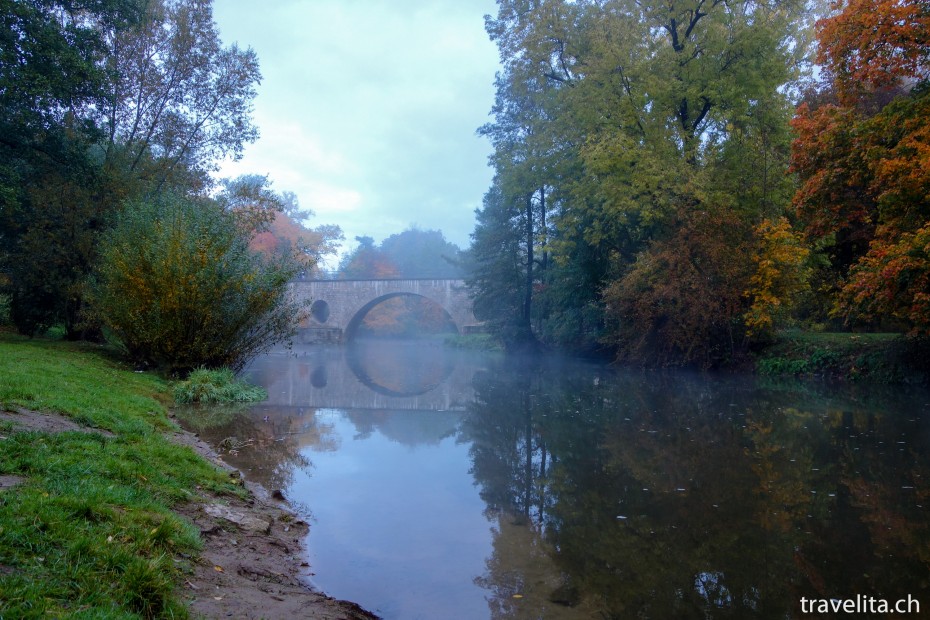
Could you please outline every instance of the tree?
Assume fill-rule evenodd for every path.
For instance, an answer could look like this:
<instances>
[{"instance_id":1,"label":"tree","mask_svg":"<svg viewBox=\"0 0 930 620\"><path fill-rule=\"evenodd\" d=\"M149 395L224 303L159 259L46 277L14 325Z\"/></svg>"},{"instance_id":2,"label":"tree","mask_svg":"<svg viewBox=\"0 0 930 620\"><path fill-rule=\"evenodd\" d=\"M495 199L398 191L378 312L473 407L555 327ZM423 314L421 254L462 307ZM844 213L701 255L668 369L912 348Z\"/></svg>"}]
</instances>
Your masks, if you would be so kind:
<instances>
[{"instance_id":1,"label":"tree","mask_svg":"<svg viewBox=\"0 0 930 620\"><path fill-rule=\"evenodd\" d=\"M521 245L524 211L495 184L485 195L482 209L476 212L477 222L466 261L467 271L466 282L472 295L475 316L503 341L508 348L518 348L533 340L530 317L526 312L526 296L524 287L526 278L525 265L526 248Z\"/></svg>"},{"instance_id":2,"label":"tree","mask_svg":"<svg viewBox=\"0 0 930 620\"><path fill-rule=\"evenodd\" d=\"M341 229L334 225L324 225L311 229L305 227L301 222L315 215L311 210L301 210L297 196L292 192L275 193L268 177L260 175L243 175L234 179L222 180L223 191L216 197L220 204L237 218L243 231L250 235L250 248L267 256L290 255L304 266L304 272L318 270L322 257L335 253L343 237Z\"/></svg>"},{"instance_id":3,"label":"tree","mask_svg":"<svg viewBox=\"0 0 930 620\"><path fill-rule=\"evenodd\" d=\"M609 316L613 321L622 359L659 366L690 364L706 368L720 365L737 357L743 345L742 315L745 311L744 292L751 268L749 257L753 235L747 225L732 213L721 209L705 209L683 210L671 238L655 241L639 258L627 274L610 285L605 292Z\"/></svg>"},{"instance_id":4,"label":"tree","mask_svg":"<svg viewBox=\"0 0 930 620\"><path fill-rule=\"evenodd\" d=\"M550 262L551 221L550 214L558 208L559 179L575 159L560 123L559 91L571 85L576 78L571 50L573 40L572 23L578 9L569 3L547 0L529 2L501 0L497 18L486 17L486 30L499 49L503 70L495 79L496 95L492 112L495 121L480 128L478 133L489 138L494 148L491 160L496 172L494 186L486 197L482 209L499 211L487 214L487 221L512 221L500 231L479 225L473 235L475 252L472 263L483 272L470 279L476 295L490 300L498 286L487 269L494 261L485 248L500 244L502 231L515 237L505 245L517 254L504 260L518 259L520 263L521 296L518 319L490 321L490 325L509 346L534 345L546 319L547 308L536 303L537 293L543 289ZM508 270L499 277L506 279L516 275ZM509 296L496 303L510 304Z\"/></svg>"},{"instance_id":5,"label":"tree","mask_svg":"<svg viewBox=\"0 0 930 620\"><path fill-rule=\"evenodd\" d=\"M454 244L446 240L441 230L423 230L413 227L400 233L389 236L380 243L380 249L397 268L400 277L409 278L461 278L462 272L459 262L461 250Z\"/></svg>"},{"instance_id":6,"label":"tree","mask_svg":"<svg viewBox=\"0 0 930 620\"><path fill-rule=\"evenodd\" d=\"M144 4L144 15L134 27L104 29L108 49L106 67L111 78L100 106L101 124L107 130L106 154L108 159L160 187L175 174L203 174L214 170L217 162L226 157L239 158L245 144L255 140L259 134L251 119L252 103L261 77L256 55L252 49L241 50L236 44L223 48L212 15L212 2L208 0L150 0Z\"/></svg>"},{"instance_id":7,"label":"tree","mask_svg":"<svg viewBox=\"0 0 930 620\"><path fill-rule=\"evenodd\" d=\"M353 252L344 256L339 266L340 277L354 279L363 279L394 278L398 276L399 272L396 266L382 251L375 246L373 238L368 236L360 236L355 238L359 244Z\"/></svg>"},{"instance_id":8,"label":"tree","mask_svg":"<svg viewBox=\"0 0 930 620\"><path fill-rule=\"evenodd\" d=\"M235 217L216 203L166 193L161 198L127 204L113 228L104 235L91 299L102 323L115 334L132 360L141 365L154 366L172 373L184 373L200 366L241 368L251 357L290 337L307 312L288 295L288 283L300 266L286 257L270 260L249 251L247 238Z\"/></svg>"},{"instance_id":9,"label":"tree","mask_svg":"<svg viewBox=\"0 0 930 620\"><path fill-rule=\"evenodd\" d=\"M776 326L784 322L794 306L798 304L802 295L809 290L810 269L806 263L810 253L797 232L793 230L787 219L783 217L776 221L764 220L754 231L758 239L757 250L752 259L755 264L755 270L749 281L749 287L743 294L751 298L751 304L744 317L747 330L751 336L761 340L771 337Z\"/></svg>"},{"instance_id":10,"label":"tree","mask_svg":"<svg viewBox=\"0 0 930 620\"><path fill-rule=\"evenodd\" d=\"M102 66L107 50L97 25L125 29L135 17L135 2L112 0L83 4L26 0L2 0L0 8L0 76L0 270L4 293L9 295L12 317L20 332L32 335L57 322L63 322L69 339L81 336L82 282L95 256L95 236L103 227L113 186L96 162L92 145L101 137L91 116L106 79Z\"/></svg>"},{"instance_id":11,"label":"tree","mask_svg":"<svg viewBox=\"0 0 930 620\"><path fill-rule=\"evenodd\" d=\"M793 122L799 133L793 145L792 164L802 183L794 202L809 237L834 248L831 257L841 292L834 310L850 323L863 321L902 328L916 334L930 334L926 317L929 272L924 243L930 211L930 131L925 120L930 109L930 87L927 78L930 62L930 16L924 3L914 0L892 0L870 3L852 0L838 6L836 13L818 23L820 59L828 71L813 104L801 104Z\"/></svg>"},{"instance_id":12,"label":"tree","mask_svg":"<svg viewBox=\"0 0 930 620\"><path fill-rule=\"evenodd\" d=\"M820 46L819 60L832 77L843 104L854 104L865 95L888 86L893 86L902 81L924 78L930 55L930 12L922 0L847 0L836 4L841 10L817 23Z\"/></svg>"},{"instance_id":13,"label":"tree","mask_svg":"<svg viewBox=\"0 0 930 620\"><path fill-rule=\"evenodd\" d=\"M260 75L254 51L221 47L209 0L97 0L87 3L2 0L0 18L8 36L0 37L0 234L0 268L6 275L5 292L10 295L12 313L21 332L33 334L62 321L70 339L96 332L82 317L87 276L97 257L97 241L124 202L171 188L181 192L205 192L211 183L207 175L221 157L239 155L244 144L258 137L249 114Z\"/></svg>"},{"instance_id":14,"label":"tree","mask_svg":"<svg viewBox=\"0 0 930 620\"><path fill-rule=\"evenodd\" d=\"M494 122L480 130L494 143L495 186L487 221L498 221L516 240L507 246L522 260L522 320L547 338L591 341L603 328L608 303L612 319L604 338L624 350L650 356L623 333L649 334L666 362L677 356L700 364L720 356L703 354L743 347L741 320L749 306L743 295L751 275L752 229L766 218L782 217L792 195L790 181L785 176L789 150L787 84L796 77L808 45L797 27L805 21L804 3L796 0L767 3L713 0L570 2L562 0L500 0L497 19L487 18L489 35L498 43L504 68L498 79ZM474 243L487 268L497 234L479 222ZM690 277L688 265L698 257L724 259L715 275ZM485 274L475 280L477 289L512 280L511 258L498 280ZM634 298L623 297L640 290L646 281L654 304L662 310L648 311ZM694 325L690 344L681 342L668 325ZM714 238L707 223L732 226L733 233ZM586 325L587 335L566 327L566 322ZM706 300L719 300L727 312L710 318L718 306ZM664 286L660 278L681 276L685 280ZM577 276L585 282L584 291L571 286ZM710 323L697 328L702 312ZM705 306L681 303L688 298ZM635 314L618 317L623 308Z\"/></svg>"}]
</instances>

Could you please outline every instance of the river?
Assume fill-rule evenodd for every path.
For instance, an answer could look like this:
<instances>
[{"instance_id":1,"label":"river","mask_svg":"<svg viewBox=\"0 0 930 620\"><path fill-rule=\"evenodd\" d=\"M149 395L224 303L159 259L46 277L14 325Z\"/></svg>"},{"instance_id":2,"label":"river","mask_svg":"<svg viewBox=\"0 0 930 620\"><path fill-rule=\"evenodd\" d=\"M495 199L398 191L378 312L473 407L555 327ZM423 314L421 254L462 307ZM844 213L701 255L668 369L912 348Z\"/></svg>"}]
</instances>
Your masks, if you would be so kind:
<instances>
[{"instance_id":1,"label":"river","mask_svg":"<svg viewBox=\"0 0 930 620\"><path fill-rule=\"evenodd\" d=\"M911 597L925 614L930 607L930 397L927 390L677 372L644 372L546 356L523 360L406 342L381 342L342 347L300 347L263 356L251 363L244 377L269 389L269 400L251 408L189 411L187 425L213 444L234 447L224 458L269 489L280 489L312 525L307 547L315 586L330 595L356 602L388 619L445 618L807 618L812 600L874 597L872 605Z\"/></svg>"}]
</instances>

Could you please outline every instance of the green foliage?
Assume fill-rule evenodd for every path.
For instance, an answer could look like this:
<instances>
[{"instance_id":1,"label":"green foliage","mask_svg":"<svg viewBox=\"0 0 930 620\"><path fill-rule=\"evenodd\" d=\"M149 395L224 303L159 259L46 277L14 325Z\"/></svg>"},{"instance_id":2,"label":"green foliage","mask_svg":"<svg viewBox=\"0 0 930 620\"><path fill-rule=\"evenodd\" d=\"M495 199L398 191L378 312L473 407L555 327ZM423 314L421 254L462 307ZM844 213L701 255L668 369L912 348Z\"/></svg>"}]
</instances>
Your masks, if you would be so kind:
<instances>
[{"instance_id":1,"label":"green foliage","mask_svg":"<svg viewBox=\"0 0 930 620\"><path fill-rule=\"evenodd\" d=\"M268 397L267 391L260 387L251 385L236 379L232 370L225 368L214 370L199 368L190 373L187 379L177 384L174 389L174 401L179 404L207 403L214 404L249 402L256 402L264 400Z\"/></svg>"},{"instance_id":2,"label":"green foliage","mask_svg":"<svg viewBox=\"0 0 930 620\"><path fill-rule=\"evenodd\" d=\"M7 326L11 324L9 296L7 295L0 294L0 326Z\"/></svg>"},{"instance_id":3,"label":"green foliage","mask_svg":"<svg viewBox=\"0 0 930 620\"><path fill-rule=\"evenodd\" d=\"M103 0L80 4L31 0L1 0L0 31L16 36L0 36L0 267L2 293L9 295L11 318L22 334L40 334L52 324L63 323L67 339L100 338L99 328L86 313L87 278L96 261L99 238L126 199L173 187L186 192L204 192L208 185L207 175L221 158L240 154L244 144L258 137L251 120L251 104L260 75L254 51L221 46L210 3L191 0Z\"/></svg>"},{"instance_id":4,"label":"green foliage","mask_svg":"<svg viewBox=\"0 0 930 620\"><path fill-rule=\"evenodd\" d=\"M110 0L83 7L81 19L69 19L71 3L24 0L3 0L0 4L0 31L17 35L0 37L0 230L0 272L3 291L9 295L11 316L20 332L37 334L55 322L64 322L70 338L78 337L82 282L94 253L94 236L101 226L100 215L107 210L90 152L91 146L100 136L95 122L86 115L102 92L107 73L103 70L106 48L99 27L121 27L130 22L135 2Z\"/></svg>"},{"instance_id":5,"label":"green foliage","mask_svg":"<svg viewBox=\"0 0 930 620\"><path fill-rule=\"evenodd\" d=\"M855 381L863 380L881 383L925 382L930 378L927 374L928 351L926 341L887 333L806 333L797 331L781 332L773 344L758 353L755 362L757 373L764 375L803 375L836 378Z\"/></svg>"},{"instance_id":6,"label":"green foliage","mask_svg":"<svg viewBox=\"0 0 930 620\"><path fill-rule=\"evenodd\" d=\"M470 281L479 315L504 340L541 338L548 343L590 350L605 341L618 350L620 357L653 363L713 365L737 356L746 348L743 319L749 304L744 297L760 242L750 231L765 218L776 220L786 214L793 188L786 171L790 144L788 88L807 49L805 3L795 0L778 3L777 9L746 0L724 3L612 0L598 4L547 0L531 3L500 0L497 17L487 19L487 31L499 48L504 69L498 77L493 122L479 129L493 143L496 175L475 227Z\"/></svg>"},{"instance_id":7,"label":"green foliage","mask_svg":"<svg viewBox=\"0 0 930 620\"><path fill-rule=\"evenodd\" d=\"M532 339L531 326L525 311L525 246L521 247L522 212L513 201L508 199L498 187L493 187L485 195L483 209L477 212L478 223L472 236L473 242L467 256L468 275L466 281L472 294L475 316L486 324L489 330L503 342L506 347L512 347Z\"/></svg>"},{"instance_id":8,"label":"green foliage","mask_svg":"<svg viewBox=\"0 0 930 620\"><path fill-rule=\"evenodd\" d=\"M288 283L300 266L285 257L266 259L251 252L237 219L214 203L168 194L154 200L129 203L110 232L104 236L92 299L101 322L113 332L136 363L156 366L171 372L184 372L200 366L240 368L251 357L290 337L305 312L288 294Z\"/></svg>"},{"instance_id":9,"label":"green foliage","mask_svg":"<svg viewBox=\"0 0 930 620\"><path fill-rule=\"evenodd\" d=\"M84 145L78 142L66 146L60 156L67 158L65 163L46 160L34 162L34 173L28 177L20 201L0 215L4 219L0 225L16 243L12 246L6 268L9 280L11 318L21 333L32 335L43 332L54 323L64 324L69 340L80 337L84 329L84 295L86 278L97 255L97 239L112 214L113 206L106 198L106 178L79 151Z\"/></svg>"},{"instance_id":10,"label":"green foliage","mask_svg":"<svg viewBox=\"0 0 930 620\"><path fill-rule=\"evenodd\" d=\"M175 595L183 573L201 546L196 528L169 511L172 505L194 498L198 485L216 492L239 493L226 476L188 448L169 443L162 433L174 427L162 405L169 397L166 381L149 374L136 373L102 355L97 347L0 335L0 405L64 413L75 421L116 434L69 432L53 434L21 432L5 426L0 447L0 473L26 477L25 485L0 492L0 565L13 569L3 575L0 616L21 618L44 617L188 617L187 607Z\"/></svg>"}]
</instances>

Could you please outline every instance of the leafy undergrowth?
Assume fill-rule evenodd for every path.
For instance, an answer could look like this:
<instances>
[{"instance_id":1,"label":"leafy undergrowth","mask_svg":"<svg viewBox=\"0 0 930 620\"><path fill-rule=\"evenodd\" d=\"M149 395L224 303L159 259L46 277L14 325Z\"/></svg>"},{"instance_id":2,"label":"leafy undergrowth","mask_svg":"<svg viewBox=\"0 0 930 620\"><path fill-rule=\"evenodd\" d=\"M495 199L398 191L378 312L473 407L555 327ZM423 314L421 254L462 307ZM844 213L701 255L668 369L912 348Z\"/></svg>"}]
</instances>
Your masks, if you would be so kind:
<instances>
[{"instance_id":1,"label":"leafy undergrowth","mask_svg":"<svg viewBox=\"0 0 930 620\"><path fill-rule=\"evenodd\" d=\"M175 401L179 404L208 403L213 404L221 404L262 401L268 398L267 391L260 387L236 380L233 372L227 368L212 370L202 368L192 371L187 379L177 384L174 390Z\"/></svg>"},{"instance_id":2,"label":"leafy undergrowth","mask_svg":"<svg viewBox=\"0 0 930 620\"><path fill-rule=\"evenodd\" d=\"M227 478L189 448L171 444L162 433L174 427L163 404L170 398L168 384L154 375L135 373L111 360L94 347L20 338L0 333L0 408L56 411L86 425L111 432L116 436L71 431L55 434L16 431L7 423L0 430L0 474L25 476L26 483L0 493L0 618L49 617L124 618L187 617L187 609L172 593L200 547L197 531L170 511L171 506L194 497L199 487L214 493L241 493Z\"/></svg>"},{"instance_id":3,"label":"leafy undergrowth","mask_svg":"<svg viewBox=\"0 0 930 620\"><path fill-rule=\"evenodd\" d=\"M906 337L898 334L878 333L825 333L793 331L781 334L776 342L760 353L756 359L756 370L763 375L787 375L820 376L850 380L865 380L883 383L920 383L928 381L927 371L930 354L930 342Z\"/></svg>"}]
</instances>

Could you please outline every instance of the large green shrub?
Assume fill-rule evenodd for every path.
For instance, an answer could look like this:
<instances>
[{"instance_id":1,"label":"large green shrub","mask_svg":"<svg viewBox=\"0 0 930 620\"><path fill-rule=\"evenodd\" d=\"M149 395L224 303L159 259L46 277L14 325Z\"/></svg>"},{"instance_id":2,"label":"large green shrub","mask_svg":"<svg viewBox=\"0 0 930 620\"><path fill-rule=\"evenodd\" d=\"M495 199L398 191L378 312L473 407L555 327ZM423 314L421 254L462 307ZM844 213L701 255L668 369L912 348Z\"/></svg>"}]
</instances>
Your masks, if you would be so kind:
<instances>
[{"instance_id":1,"label":"large green shrub","mask_svg":"<svg viewBox=\"0 0 930 620\"><path fill-rule=\"evenodd\" d=\"M289 296L288 283L300 266L286 258L266 259L248 250L248 234L235 217L213 202L168 194L159 198L130 202L118 217L115 226L103 237L92 296L100 321L116 335L134 362L182 373L201 366L240 368L249 358L291 337L305 310Z\"/></svg>"}]
</instances>

